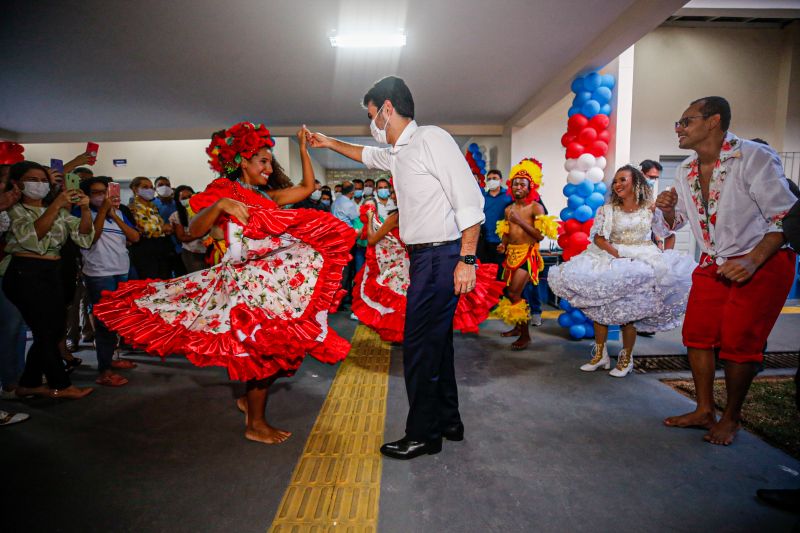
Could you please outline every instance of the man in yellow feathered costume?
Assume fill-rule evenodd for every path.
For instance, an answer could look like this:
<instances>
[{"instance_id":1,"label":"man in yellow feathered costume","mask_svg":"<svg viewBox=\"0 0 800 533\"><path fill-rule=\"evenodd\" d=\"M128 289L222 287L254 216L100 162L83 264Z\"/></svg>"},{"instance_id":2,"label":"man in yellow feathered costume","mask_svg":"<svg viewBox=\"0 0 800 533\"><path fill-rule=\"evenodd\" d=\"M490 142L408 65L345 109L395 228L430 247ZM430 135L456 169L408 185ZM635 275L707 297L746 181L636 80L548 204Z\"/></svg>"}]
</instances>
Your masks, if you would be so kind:
<instances>
[{"instance_id":1,"label":"man in yellow feathered costume","mask_svg":"<svg viewBox=\"0 0 800 533\"><path fill-rule=\"evenodd\" d=\"M495 313L514 328L501 334L506 337L519 336L511 345L512 349L520 350L526 348L530 342L528 323L530 316L528 304L521 296L528 282L538 286L540 272L545 268L539 249L539 243L544 237L557 238L557 224L553 217L548 216L539 202L538 189L542 182L542 164L532 158L526 158L512 168L509 183L509 190L514 200L505 210L505 219L497 223L497 234L503 239L497 250L505 254L504 269L504 278L507 282L506 297L501 300Z\"/></svg>"}]
</instances>

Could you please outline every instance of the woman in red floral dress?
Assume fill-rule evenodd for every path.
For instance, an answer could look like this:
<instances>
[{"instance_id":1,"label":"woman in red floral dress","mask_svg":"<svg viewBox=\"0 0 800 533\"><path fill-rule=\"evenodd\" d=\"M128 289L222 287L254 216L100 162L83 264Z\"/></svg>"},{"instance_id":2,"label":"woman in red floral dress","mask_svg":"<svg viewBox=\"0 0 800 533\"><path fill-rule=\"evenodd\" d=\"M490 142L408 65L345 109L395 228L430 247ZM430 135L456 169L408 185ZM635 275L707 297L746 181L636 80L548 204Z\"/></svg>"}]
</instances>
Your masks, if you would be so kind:
<instances>
[{"instance_id":1,"label":"woman in red floral dress","mask_svg":"<svg viewBox=\"0 0 800 533\"><path fill-rule=\"evenodd\" d=\"M352 309L359 321L376 331L385 342L403 342L403 332L405 324L407 291L410 283L409 257L404 244L400 239L398 228L398 211L390 212L385 220L381 219L374 203L369 202L360 208L368 243L365 264L354 280ZM504 282L496 280L497 265L481 264L478 269L475 289L460 297L453 322L453 329L474 334L479 331L479 324L488 318L490 309L497 304L505 286Z\"/></svg>"},{"instance_id":2,"label":"woman in red floral dress","mask_svg":"<svg viewBox=\"0 0 800 533\"><path fill-rule=\"evenodd\" d=\"M303 182L293 187L272 155L273 140L265 126L242 123L214 134L208 150L211 167L222 175L189 201L196 214L189 227L191 235L204 235L215 225L225 230L228 248L221 262L205 270L163 282L133 281L122 285L96 305L94 314L133 345L156 355L183 354L196 366L225 366L231 378L247 382L247 393L236 402L246 416L246 439L272 444L285 441L291 433L270 426L264 417L269 388L276 378L293 375L307 353L328 364L342 360L349 350L349 343L328 327L328 310L335 309L341 296L341 275L354 241L353 231L329 214L307 209L284 210L277 207L305 200L314 189L314 172L307 152L305 127L298 133L303 169Z\"/></svg>"}]
</instances>

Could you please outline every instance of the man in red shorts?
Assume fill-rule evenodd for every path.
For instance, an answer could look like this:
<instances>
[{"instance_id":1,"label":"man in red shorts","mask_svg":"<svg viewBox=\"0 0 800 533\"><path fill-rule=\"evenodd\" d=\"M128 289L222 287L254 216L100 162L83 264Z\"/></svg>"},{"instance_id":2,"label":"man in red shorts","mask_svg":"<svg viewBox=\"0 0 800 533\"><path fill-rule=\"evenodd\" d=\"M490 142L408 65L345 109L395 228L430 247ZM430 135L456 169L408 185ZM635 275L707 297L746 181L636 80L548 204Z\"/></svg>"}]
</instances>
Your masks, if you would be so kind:
<instances>
[{"instance_id":1,"label":"man in red shorts","mask_svg":"<svg viewBox=\"0 0 800 533\"><path fill-rule=\"evenodd\" d=\"M691 103L675 126L680 148L696 151L678 168L674 189L659 194L656 204L673 230L688 223L703 254L695 271L683 328L683 341L687 349L697 395L697 407L693 412L665 419L664 424L671 427L699 427L709 430L703 438L712 444L731 445L740 426L741 408L753 378L763 360L763 346L780 313L793 281L796 254L785 247L782 220L796 200L788 188L779 156L768 146L740 139L728 131L731 115L729 103L722 97L706 97ZM714 349L724 363L728 403L721 418L716 420L713 399L713 381L715 373Z\"/></svg>"}]
</instances>

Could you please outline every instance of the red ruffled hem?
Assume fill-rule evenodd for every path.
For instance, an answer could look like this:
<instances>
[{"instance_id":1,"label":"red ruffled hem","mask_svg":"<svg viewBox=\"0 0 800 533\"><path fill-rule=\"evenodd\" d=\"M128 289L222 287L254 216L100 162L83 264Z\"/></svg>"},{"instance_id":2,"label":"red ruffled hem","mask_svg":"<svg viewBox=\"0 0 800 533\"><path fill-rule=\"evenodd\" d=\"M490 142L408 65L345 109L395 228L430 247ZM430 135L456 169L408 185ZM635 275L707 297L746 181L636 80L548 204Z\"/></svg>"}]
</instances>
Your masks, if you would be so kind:
<instances>
[{"instance_id":1,"label":"red ruffled hem","mask_svg":"<svg viewBox=\"0 0 800 533\"><path fill-rule=\"evenodd\" d=\"M231 331L219 334L188 330L185 326L166 322L162 317L137 305L135 300L155 291L151 280L124 282L114 293L105 293L100 303L94 305L94 313L109 329L117 332L130 344L149 353L164 357L170 354L183 354L196 366L222 366L227 368L230 378L238 380L264 379L279 373L291 375L299 366L307 352L325 363L335 363L345 358L351 346L326 324L327 334L323 343L316 340L322 333L322 328L316 319L319 314L328 312L341 298L342 270L347 263L355 235L345 224L330 215L307 209L287 210L251 208L249 222L244 231L245 236L252 239L261 239L286 233L310 245L322 255L323 263L310 300L302 316L290 320L268 317L262 309L238 305L230 311ZM241 341L234 337L235 330L249 335ZM211 268L227 268L224 264Z\"/></svg>"},{"instance_id":2,"label":"red ruffled hem","mask_svg":"<svg viewBox=\"0 0 800 533\"><path fill-rule=\"evenodd\" d=\"M478 333L480 324L488 318L490 311L498 302L503 293L505 283L496 279L498 267L496 264L479 264L476 274L476 285L474 290L460 297L454 319L454 328L464 333Z\"/></svg>"}]
</instances>

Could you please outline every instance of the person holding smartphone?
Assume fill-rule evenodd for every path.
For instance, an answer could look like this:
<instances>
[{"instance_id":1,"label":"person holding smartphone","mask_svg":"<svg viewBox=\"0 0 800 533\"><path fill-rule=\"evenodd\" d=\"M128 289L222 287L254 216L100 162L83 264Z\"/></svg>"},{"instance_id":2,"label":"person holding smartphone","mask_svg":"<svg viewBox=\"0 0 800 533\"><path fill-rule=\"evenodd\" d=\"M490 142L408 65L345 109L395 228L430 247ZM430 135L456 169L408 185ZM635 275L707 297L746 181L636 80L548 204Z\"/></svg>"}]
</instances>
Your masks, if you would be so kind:
<instances>
[{"instance_id":1,"label":"person holding smartphone","mask_svg":"<svg viewBox=\"0 0 800 533\"><path fill-rule=\"evenodd\" d=\"M49 177L46 168L36 162L24 161L11 166L9 178L22 192L22 200L8 211L11 222L5 251L9 254L0 265L0 271L3 275L3 290L8 299L17 307L33 333L33 343L28 353L24 370L15 391L18 396L48 396L52 398L79 399L91 393L93 389L73 386L62 362L58 343L64 337L65 319L65 306L52 304L63 300L63 290L60 271L60 248L69 238L85 249L91 245L94 234L88 198L81 190L68 190L61 193L47 206L43 201L50 191ZM72 216L67 210L74 205L80 208L81 217ZM47 385L43 384L43 374L47 379Z\"/></svg>"}]
</instances>

